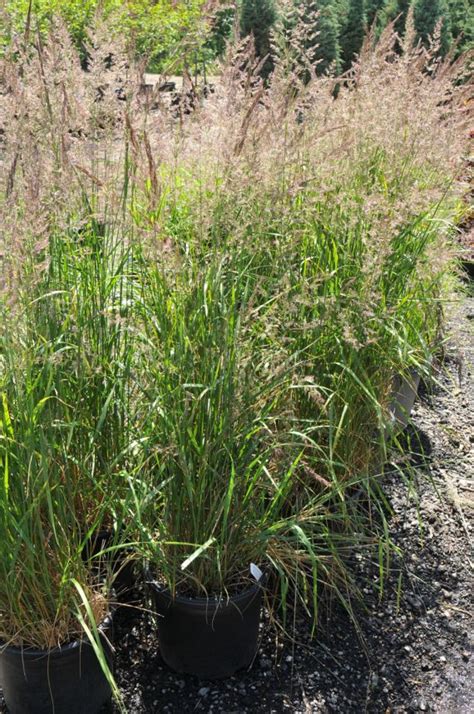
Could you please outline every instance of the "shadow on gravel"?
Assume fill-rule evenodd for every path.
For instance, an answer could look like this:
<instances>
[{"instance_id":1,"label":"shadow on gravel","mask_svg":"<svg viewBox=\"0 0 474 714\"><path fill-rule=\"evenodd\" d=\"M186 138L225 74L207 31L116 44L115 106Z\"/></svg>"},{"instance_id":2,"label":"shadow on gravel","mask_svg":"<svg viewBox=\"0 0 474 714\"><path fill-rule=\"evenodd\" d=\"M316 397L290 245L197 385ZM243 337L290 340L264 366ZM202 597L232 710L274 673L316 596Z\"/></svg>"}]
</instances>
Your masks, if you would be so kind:
<instances>
[{"instance_id":1,"label":"shadow on gravel","mask_svg":"<svg viewBox=\"0 0 474 714\"><path fill-rule=\"evenodd\" d=\"M399 439L400 445L409 458L411 465L416 467L425 466L430 462L433 452L433 446L429 435L419 427L412 423L404 431Z\"/></svg>"}]
</instances>

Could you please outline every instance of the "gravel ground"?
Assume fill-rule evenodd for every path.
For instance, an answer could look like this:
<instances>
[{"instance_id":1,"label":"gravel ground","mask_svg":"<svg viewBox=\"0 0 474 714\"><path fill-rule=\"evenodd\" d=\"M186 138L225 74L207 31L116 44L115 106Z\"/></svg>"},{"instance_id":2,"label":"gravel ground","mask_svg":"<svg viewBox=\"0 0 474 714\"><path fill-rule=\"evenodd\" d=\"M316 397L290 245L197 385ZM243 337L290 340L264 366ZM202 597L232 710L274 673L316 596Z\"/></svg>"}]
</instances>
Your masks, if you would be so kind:
<instances>
[{"instance_id":1,"label":"gravel ground","mask_svg":"<svg viewBox=\"0 0 474 714\"><path fill-rule=\"evenodd\" d=\"M150 620L145 614L124 612L118 616L116 674L129 714L200 712L227 714L298 712L335 712L343 714L354 712L396 713L426 711L448 714L471 714L474 709L473 657L470 612L471 607L469 518L472 514L474 485L474 297L457 306L451 318L454 333L436 388L423 392L414 409L411 443L423 443L424 457L412 457L416 462L416 489L409 490L398 475L388 473L385 478L393 513L390 522L392 540L404 551L381 601L374 590L366 589L367 611L358 612L359 633L346 614L336 607L327 617L315 641L310 640L307 621L296 621L294 642L277 640L272 629L264 626L262 640L253 668L226 681L208 682L174 674L161 661ZM376 571L371 563L360 563L360 575L376 578ZM400 600L397 595L399 581L403 584Z\"/></svg>"}]
</instances>

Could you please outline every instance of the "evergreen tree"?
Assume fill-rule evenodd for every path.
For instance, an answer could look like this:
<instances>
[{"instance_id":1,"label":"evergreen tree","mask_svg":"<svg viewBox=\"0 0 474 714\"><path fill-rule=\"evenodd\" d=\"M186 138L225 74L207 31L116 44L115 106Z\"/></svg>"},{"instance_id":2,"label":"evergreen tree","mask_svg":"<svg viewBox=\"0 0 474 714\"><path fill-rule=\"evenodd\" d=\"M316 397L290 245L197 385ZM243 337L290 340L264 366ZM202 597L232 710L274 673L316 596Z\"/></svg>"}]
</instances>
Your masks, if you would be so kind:
<instances>
[{"instance_id":1,"label":"evergreen tree","mask_svg":"<svg viewBox=\"0 0 474 714\"><path fill-rule=\"evenodd\" d=\"M388 2L383 13L382 24L384 26L395 19L395 29L401 38L404 33L408 11L412 3L412 0L388 0Z\"/></svg>"},{"instance_id":2,"label":"evergreen tree","mask_svg":"<svg viewBox=\"0 0 474 714\"><path fill-rule=\"evenodd\" d=\"M332 67L337 72L340 68L340 58L341 50L339 42L339 30L336 13L331 0L321 0L318 4L319 8L319 14L317 22L317 30L319 34L317 38L318 44L315 53L316 58L319 62L317 69L318 73L322 74Z\"/></svg>"},{"instance_id":3,"label":"evergreen tree","mask_svg":"<svg viewBox=\"0 0 474 714\"><path fill-rule=\"evenodd\" d=\"M331 0L330 3L334 9L336 16L337 22L340 29L344 27L347 21L347 17L349 10L350 0Z\"/></svg>"},{"instance_id":4,"label":"evergreen tree","mask_svg":"<svg viewBox=\"0 0 474 714\"><path fill-rule=\"evenodd\" d=\"M437 24L441 20L443 20L440 39L441 43L440 51L443 55L448 51L450 43L450 33L448 7L445 0L415 0L414 7L414 20L415 28L420 39L425 45L429 44L430 37L432 37Z\"/></svg>"},{"instance_id":5,"label":"evergreen tree","mask_svg":"<svg viewBox=\"0 0 474 714\"><path fill-rule=\"evenodd\" d=\"M307 55L313 62L317 63L317 74L323 74L333 67L337 71L340 67L339 27L333 0L299 0L300 17L307 27L304 49Z\"/></svg>"},{"instance_id":6,"label":"evergreen tree","mask_svg":"<svg viewBox=\"0 0 474 714\"><path fill-rule=\"evenodd\" d=\"M366 16L367 24L370 28L374 21L381 18L384 10L388 0L367 0L366 5Z\"/></svg>"},{"instance_id":7,"label":"evergreen tree","mask_svg":"<svg viewBox=\"0 0 474 714\"><path fill-rule=\"evenodd\" d=\"M474 3L470 0L448 0L448 7L451 31L453 38L460 38L457 53L474 47Z\"/></svg>"},{"instance_id":8,"label":"evergreen tree","mask_svg":"<svg viewBox=\"0 0 474 714\"><path fill-rule=\"evenodd\" d=\"M366 31L366 27L365 0L350 0L349 8L347 18L347 22L341 37L342 54L344 66L344 70L348 70L361 49L364 39Z\"/></svg>"},{"instance_id":9,"label":"evergreen tree","mask_svg":"<svg viewBox=\"0 0 474 714\"><path fill-rule=\"evenodd\" d=\"M273 65L270 54L270 35L271 29L277 18L276 6L274 0L243 0L241 9L240 24L242 38L252 33L255 43L255 48L257 56L261 58L269 56L262 70L262 75L267 76L271 72Z\"/></svg>"},{"instance_id":10,"label":"evergreen tree","mask_svg":"<svg viewBox=\"0 0 474 714\"><path fill-rule=\"evenodd\" d=\"M227 42L231 36L235 18L235 11L234 7L225 7L217 10L214 15L210 27L209 35L205 46L216 56L221 56L224 52L226 48Z\"/></svg>"}]
</instances>

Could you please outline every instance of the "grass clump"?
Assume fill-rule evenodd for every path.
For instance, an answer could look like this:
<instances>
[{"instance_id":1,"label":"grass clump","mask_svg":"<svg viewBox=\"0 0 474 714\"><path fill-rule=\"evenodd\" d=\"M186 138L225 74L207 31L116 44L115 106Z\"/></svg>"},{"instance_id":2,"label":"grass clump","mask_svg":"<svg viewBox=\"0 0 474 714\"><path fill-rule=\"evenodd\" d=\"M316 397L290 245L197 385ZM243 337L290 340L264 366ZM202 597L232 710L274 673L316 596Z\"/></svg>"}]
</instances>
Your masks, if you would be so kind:
<instances>
[{"instance_id":1,"label":"grass clump","mask_svg":"<svg viewBox=\"0 0 474 714\"><path fill-rule=\"evenodd\" d=\"M80 521L80 510L74 507L82 497L76 472L82 467L69 455L69 445L75 425L63 423L54 386L55 363L61 354L43 343L34 348L17 339L12 350L8 335L2 334L1 343L0 391L2 402L0 418L0 458L1 478L0 523L1 538L0 555L1 582L0 589L0 639L5 643L48 649L67 643L83 633L78 617L82 605L74 582L81 582L97 621L102 621L108 610L108 595L104 582L94 572L84 553L85 534Z\"/></svg>"},{"instance_id":2,"label":"grass clump","mask_svg":"<svg viewBox=\"0 0 474 714\"><path fill-rule=\"evenodd\" d=\"M277 407L285 375L269 369L264 348L260 352L251 325L251 283L246 258L234 255L230 259L214 260L196 274L194 265L182 265L179 275L151 266L146 266L141 302L145 339L143 352L144 398L140 432L143 436L146 459L142 473L146 497L141 524L148 536L148 556L153 567L173 591L212 595L237 591L250 580L249 565L265 566L269 544L276 555L280 536L288 543L292 530L296 541L297 525L309 516L288 510L287 496L291 489L294 465L289 462L286 475L276 466ZM309 559L313 557L310 544L301 537L299 546Z\"/></svg>"},{"instance_id":3,"label":"grass clump","mask_svg":"<svg viewBox=\"0 0 474 714\"><path fill-rule=\"evenodd\" d=\"M337 595L349 609L354 586L348 557L356 549L378 544L382 575L392 547L384 522L386 503L378 478L386 458L394 377L413 368L426 372L439 345L443 305L452 289L455 258L452 236L463 196L462 163L468 132L464 61L439 60L436 45L427 52L407 33L401 54L392 28L388 28L374 47L368 39L357 63L342 79L319 75L299 56L291 39L280 37L272 75L263 83L250 42L229 49L213 94L175 108L140 94L132 60L117 46L112 66L97 44L90 71L84 74L64 32L33 51L3 59L7 122L1 214L4 219L4 306L8 321L18 320L18 338L34 348L31 383L41 374L41 391L25 413L40 416L46 447L54 450L52 474L36 469L52 490L55 477L75 510L70 533L89 533L102 522L118 531L126 522L158 579L175 593L223 596L246 584L250 564L271 564L280 577L282 601L293 584L305 609L315 614L321 589ZM12 340L1 368L7 384L14 372ZM28 484L26 465L20 481ZM371 515L379 510L381 525Z\"/></svg>"}]
</instances>

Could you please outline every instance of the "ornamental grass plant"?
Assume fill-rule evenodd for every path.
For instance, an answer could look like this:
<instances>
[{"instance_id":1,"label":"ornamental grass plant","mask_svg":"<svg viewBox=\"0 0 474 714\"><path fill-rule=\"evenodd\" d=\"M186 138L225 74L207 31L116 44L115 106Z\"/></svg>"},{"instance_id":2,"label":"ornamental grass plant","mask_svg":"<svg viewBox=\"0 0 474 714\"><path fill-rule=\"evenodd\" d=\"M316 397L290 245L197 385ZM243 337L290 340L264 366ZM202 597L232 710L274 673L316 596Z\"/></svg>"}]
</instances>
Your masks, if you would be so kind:
<instances>
[{"instance_id":1,"label":"ornamental grass plant","mask_svg":"<svg viewBox=\"0 0 474 714\"><path fill-rule=\"evenodd\" d=\"M0 465L1 471L0 532L0 639L3 643L47 650L67 643L83 635L82 618L92 628L107 616L110 600L110 576L105 562L99 567L93 566L85 548L87 535L84 531L81 510L76 507L83 496L77 474L82 467L70 451L75 425L65 422L55 384L57 360L61 357L60 351L44 343L26 345L21 339L10 339L15 327L7 319L2 328L0 358L0 382L2 402L0 421ZM100 521L100 509L96 509L90 529Z\"/></svg>"},{"instance_id":2,"label":"ornamental grass plant","mask_svg":"<svg viewBox=\"0 0 474 714\"><path fill-rule=\"evenodd\" d=\"M125 246L85 214L80 229L54 226L48 239L23 254L9 274L2 294L0 333L0 564L0 645L49 652L78 640L91 645L113 693L120 699L111 671L111 648L101 627L113 614L120 589L116 579L124 562L116 562L128 539L125 515L128 511L125 468L130 429L128 413L130 352L127 325L129 294L131 289L129 255ZM58 694L50 690L52 700Z\"/></svg>"},{"instance_id":3,"label":"ornamental grass plant","mask_svg":"<svg viewBox=\"0 0 474 714\"><path fill-rule=\"evenodd\" d=\"M127 537L123 518L126 496L125 463L130 431L128 375L132 358L127 320L132 287L130 251L122 233L116 238L120 201L103 201L94 187L86 191L80 179L84 175L67 156L65 134L70 141L73 131L56 104L73 85L78 58L68 56L69 38L59 31L55 46L45 50L39 45L34 57L21 53L4 63L2 75L6 89L5 107L14 127L6 143L7 157L14 156L2 186L1 208L3 223L1 262L0 387L3 409L0 425L0 463L2 471L2 550L1 639L6 643L50 649L86 635L92 638L110 678L96 629L106 616L116 595L112 593L116 550ZM90 126L99 133L103 115L90 115ZM74 127L78 118L77 103L66 111ZM106 532L107 549L99 545ZM99 203L105 214L98 216Z\"/></svg>"},{"instance_id":4,"label":"ornamental grass plant","mask_svg":"<svg viewBox=\"0 0 474 714\"><path fill-rule=\"evenodd\" d=\"M440 342L443 308L455 283L454 227L462 212L462 162L468 139L469 104L464 58L439 60L435 41L430 51L414 44L410 21L401 52L392 26L375 42L369 37L357 62L345 76L319 75L306 57L298 28L276 39L274 73L263 83L251 41L230 48L213 91L206 97L189 94L170 107L161 95L140 92L140 71L118 43L112 47L97 34L91 39L90 70L84 73L65 31L58 27L46 44L18 45L2 59L2 108L5 130L0 211L4 224L1 249L3 304L7 321L18 320L18 334L36 349L40 373L54 354L55 371L42 414L52 408L66 439L70 467L64 477L80 501L85 533L105 514L108 524L126 522L158 579L176 592L220 597L245 584L250 564L271 564L280 576L282 600L293 583L302 604L314 612L322 586L350 607L353 586L349 558L356 548L377 546L383 576L392 546L386 529L381 467L386 458L394 377L413 368L426 372Z\"/></svg>"},{"instance_id":5,"label":"ornamental grass plant","mask_svg":"<svg viewBox=\"0 0 474 714\"><path fill-rule=\"evenodd\" d=\"M314 495L297 476L300 457L297 444L281 444L282 432L279 423L291 372L268 362L273 354L255 330L255 317L252 305L252 268L247 255L214 259L197 273L194 262L184 259L179 270L169 273L161 266L145 264L140 310L143 323L142 414L139 431L142 435L144 463L139 472L137 521L141 530L143 551L152 574L175 594L205 597L228 597L251 585L251 564L265 571L272 565L282 577L283 593L294 578L306 580L312 573L326 571L326 561L335 566L328 579L335 582L340 575L336 562L340 557L330 537L330 521L336 522L340 514L331 512L325 495ZM320 541L316 550L314 537Z\"/></svg>"}]
</instances>

